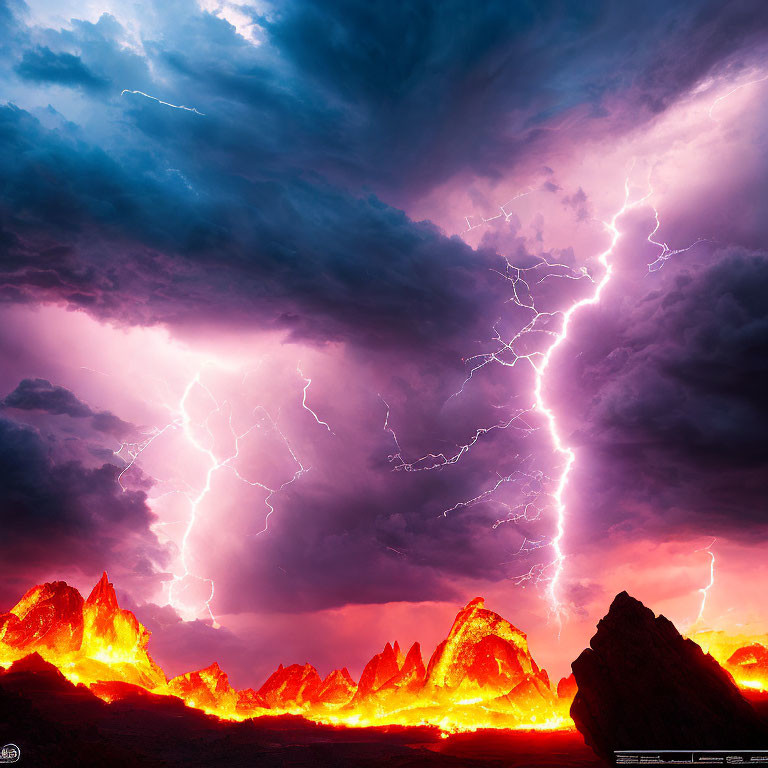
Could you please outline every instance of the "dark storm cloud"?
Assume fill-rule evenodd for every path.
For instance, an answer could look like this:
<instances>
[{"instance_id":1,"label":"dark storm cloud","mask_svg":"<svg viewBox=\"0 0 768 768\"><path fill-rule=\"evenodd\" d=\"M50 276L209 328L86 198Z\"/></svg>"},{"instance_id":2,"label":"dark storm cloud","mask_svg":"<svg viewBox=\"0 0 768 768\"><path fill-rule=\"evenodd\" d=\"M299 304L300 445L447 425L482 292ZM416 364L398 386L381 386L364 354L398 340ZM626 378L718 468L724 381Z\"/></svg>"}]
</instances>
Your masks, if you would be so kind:
<instances>
[{"instance_id":1,"label":"dark storm cloud","mask_svg":"<svg viewBox=\"0 0 768 768\"><path fill-rule=\"evenodd\" d=\"M111 413L104 411L94 411L72 392L64 387L52 385L46 378L23 379L15 389L0 402L1 407L29 411L43 411L53 415L64 415L78 419L90 418L92 427L97 431L118 437L123 436L134 430L133 426Z\"/></svg>"},{"instance_id":2,"label":"dark storm cloud","mask_svg":"<svg viewBox=\"0 0 768 768\"><path fill-rule=\"evenodd\" d=\"M4 290L9 300L63 300L99 315L135 322L180 322L218 313L219 318L289 329L299 336L319 338L350 338L419 345L455 335L460 328L475 328L482 314L505 299L488 267L497 263L494 253L475 252L458 238L446 239L429 222L416 223L376 198L358 199L323 183L294 179L288 182L227 177L231 189L218 189L223 198L198 200L191 192L169 194L167 178L150 167L123 168L101 151L47 132L30 114L7 107L0 113L0 135L9 149L0 160L4 175L25 215L8 219L26 234L6 233Z\"/></svg>"},{"instance_id":3,"label":"dark storm cloud","mask_svg":"<svg viewBox=\"0 0 768 768\"><path fill-rule=\"evenodd\" d=\"M391 370L420 365L440 384L407 383L393 416L411 456L462 444L479 424L495 424L492 404L508 402L511 380L486 383L499 397L471 392L455 410L440 410L461 379L460 356L475 350L509 297L508 286L489 269L500 267L497 246L528 259L517 231L487 235L478 251L397 208L464 173L490 177L514 171L516 162L546 163L549 146L636 129L709 74L746 69L768 23L763 1L618 3L614 2L280 3L264 19L261 46L250 45L226 22L182 0L151 4L152 22L138 52L123 45L121 24L110 16L53 31L15 26L6 57L10 85L41 88L38 103L47 104L52 84L69 85L58 113L9 105L0 110L0 295L9 302L57 302L123 323L277 328L311 341L348 340L361 361L382 360L392 389ZM394 451L375 400L366 429L376 440L335 444L298 483L281 493L268 537L255 537L263 519L248 508L248 527L231 550L210 553L223 610L306 610L358 601L453 599L456 579L503 579L523 535L545 541L552 528L490 528L521 500L513 487L500 504L470 505L444 517L444 510L491 487L530 450L508 432L496 432L457 467L429 473L393 473L383 457ZM691 525L696 512L723 520L750 500L761 506L759 433L766 417L748 397L728 392L729 366L753 365L747 352L729 362L722 343L719 378L705 361L708 319L688 312L703 297L737 322L749 309L727 306L702 273L639 306L649 336L637 336L641 322L615 331L628 337L596 362L593 382L604 385L590 418L601 426L581 435L594 459L575 468L592 474L576 483L590 533L629 523L634 508L655 504L654 523L674 532ZM89 563L100 573L106 554L132 536L160 561L143 493L121 493L115 467L54 462L39 433L1 421L0 503L16 562ZM577 193L563 200L580 217L588 216L588 201ZM123 88L197 108L203 115L159 104ZM669 348L654 347L659 330L677 330ZM94 413L94 426L111 432L110 413ZM740 451L751 473L727 456ZM60 116L82 114L81 125ZM552 179L549 192L565 195Z\"/></svg>"},{"instance_id":4,"label":"dark storm cloud","mask_svg":"<svg viewBox=\"0 0 768 768\"><path fill-rule=\"evenodd\" d=\"M647 295L631 314L616 318L605 330L606 344L593 343L584 355L579 386L592 400L580 440L585 448L583 471L578 471L592 531L605 527L660 529L668 534L694 531L714 534L725 532L734 537L768 535L768 441L768 404L764 395L768 389L768 254L736 248L720 249L695 271L683 271L670 280L667 289Z\"/></svg>"},{"instance_id":5,"label":"dark storm cloud","mask_svg":"<svg viewBox=\"0 0 768 768\"><path fill-rule=\"evenodd\" d=\"M40 83L47 83L71 87L79 87L89 90L104 90L109 86L109 82L93 73L82 61L79 57L68 53L56 53L47 47L42 47L25 52L20 62L16 67L16 71L22 78Z\"/></svg>"},{"instance_id":6,"label":"dark storm cloud","mask_svg":"<svg viewBox=\"0 0 768 768\"><path fill-rule=\"evenodd\" d=\"M9 393L2 402L5 407L17 408L23 410L43 410L55 415L65 414L74 418L84 418L92 415L91 408L81 401L69 390L63 387L52 385L47 379L23 379L13 392Z\"/></svg>"},{"instance_id":7,"label":"dark storm cloud","mask_svg":"<svg viewBox=\"0 0 768 768\"><path fill-rule=\"evenodd\" d=\"M0 522L3 532L2 572L4 584L9 585L31 580L42 571L72 568L96 575L106 561L118 570L132 569L149 556L158 564L164 561L165 553L149 529L153 517L146 503L145 493L138 491L122 491L117 482L118 468L110 464L88 469L77 461L57 462L53 459L50 443L37 431L0 416ZM12 594L3 597L18 597Z\"/></svg>"},{"instance_id":8,"label":"dark storm cloud","mask_svg":"<svg viewBox=\"0 0 768 768\"><path fill-rule=\"evenodd\" d=\"M271 500L276 511L269 519L269 535L261 536L266 509L257 504L226 514L243 536L228 549L213 555L208 563L217 585L217 600L220 611L266 610L288 612L336 607L350 603L463 599L455 581L469 579L498 581L526 570L547 552L516 556L525 535L532 539L552 534L549 520L493 529L493 524L524 499L531 482L519 453L531 442L511 430L493 432L457 465L441 470L414 472L395 471L385 457L392 452L391 436L381 429L381 414L372 406L372 416L355 425L361 436L328 440L328 445L312 459L311 468L298 482L285 488ZM392 417L406 446L418 456L410 436L423 437L424 428L434 444L436 430L451 435L444 422L422 412L415 392L412 402L400 404ZM497 483L501 474L511 479L484 504L460 504ZM337 422L333 424L345 435L349 427ZM451 449L449 440L440 440L441 448ZM242 590L238 584L254 584L254 589Z\"/></svg>"},{"instance_id":9,"label":"dark storm cloud","mask_svg":"<svg viewBox=\"0 0 768 768\"><path fill-rule=\"evenodd\" d=\"M748 52L767 22L759 2L691 3L682 10L668 4L498 3L406 3L393 6L301 2L282 4L262 19L264 43L252 47L224 21L181 1L154 6L156 37L144 41L144 51L167 85L153 84L147 60L120 44L121 24L106 14L95 24L74 21L70 30L26 30L19 73L42 80L68 77L84 86L108 80L115 85L110 102L104 94L92 104L97 113L120 108L128 113L107 132L74 126L47 131L25 111L9 107L2 113L3 183L1 198L5 300L13 301L62 301L100 316L134 323L216 321L290 329L296 336L425 347L459 336L474 339L494 319L504 298L487 269L497 264L493 252L477 252L371 196L366 188L400 200L466 169L491 176L552 133L548 120L573 106L587 105L595 121L605 98L620 93L652 114L716 65L738 51ZM195 105L206 117L160 105L137 95L117 96L124 86ZM678 56L682 43L697 56ZM617 127L607 116L604 129ZM633 127L644 117L635 111Z\"/></svg>"},{"instance_id":10,"label":"dark storm cloud","mask_svg":"<svg viewBox=\"0 0 768 768\"><path fill-rule=\"evenodd\" d=\"M749 0L734 3L694 2L683 5L666 2L629 3L564 1L544 2L411 2L381 5L342 0L330 2L303 1L281 4L275 20L266 24L270 40L294 65L306 81L321 89L333 103L343 103L361 127L351 146L355 159L364 164L366 180L381 178L389 189L423 187L444 180L459 169L493 177L557 129L550 120L581 104L595 116L606 115L605 98L629 92L632 125L663 109L721 60L760 41L768 25L762 4ZM604 122L616 129L615 120Z\"/></svg>"},{"instance_id":11,"label":"dark storm cloud","mask_svg":"<svg viewBox=\"0 0 768 768\"><path fill-rule=\"evenodd\" d=\"M672 289L663 295L649 297L640 308L640 314L653 318L666 332L662 340L640 335L630 338L630 356L608 388L609 395L595 408L598 424L636 435L698 461L714 461L718 467L762 464L768 460L768 403L765 398L768 382L768 254L729 249L717 252L715 262L700 272L679 275ZM641 386L640 378L653 372L656 386Z\"/></svg>"}]
</instances>

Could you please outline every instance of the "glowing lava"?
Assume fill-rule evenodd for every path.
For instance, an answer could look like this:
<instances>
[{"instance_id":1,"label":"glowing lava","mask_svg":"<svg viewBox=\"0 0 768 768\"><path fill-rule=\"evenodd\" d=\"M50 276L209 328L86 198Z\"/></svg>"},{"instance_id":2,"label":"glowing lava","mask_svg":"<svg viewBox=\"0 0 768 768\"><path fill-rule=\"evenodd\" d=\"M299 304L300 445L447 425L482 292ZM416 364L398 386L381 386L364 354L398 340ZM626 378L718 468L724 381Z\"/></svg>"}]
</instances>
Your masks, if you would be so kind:
<instances>
[{"instance_id":1,"label":"glowing lava","mask_svg":"<svg viewBox=\"0 0 768 768\"><path fill-rule=\"evenodd\" d=\"M0 614L0 665L7 666L35 651L55 666L72 682L85 684L99 697L110 702L125 696L137 686L155 694L180 697L190 706L225 719L237 720L290 713L316 721L354 726L393 724L406 725L429 724L450 732L489 728L555 730L574 727L567 713L575 691L561 680L560 695L552 687L546 672L538 667L531 656L525 634L497 614L485 608L482 598L474 599L458 613L446 639L438 645L425 666L418 642L404 656L397 643L389 644L367 664L357 684L346 669L335 670L323 679L311 664L280 666L259 689L234 690L225 672L216 664L168 680L147 652L149 633L130 611L119 608L113 587L105 574L85 602L77 590L60 581L33 587L8 613Z\"/></svg>"},{"instance_id":2,"label":"glowing lava","mask_svg":"<svg viewBox=\"0 0 768 768\"><path fill-rule=\"evenodd\" d=\"M736 683L741 687L749 690L768 691L768 636L763 635L732 634L722 631L705 630L689 633L687 636L701 646L703 650L713 656L733 677Z\"/></svg>"}]
</instances>

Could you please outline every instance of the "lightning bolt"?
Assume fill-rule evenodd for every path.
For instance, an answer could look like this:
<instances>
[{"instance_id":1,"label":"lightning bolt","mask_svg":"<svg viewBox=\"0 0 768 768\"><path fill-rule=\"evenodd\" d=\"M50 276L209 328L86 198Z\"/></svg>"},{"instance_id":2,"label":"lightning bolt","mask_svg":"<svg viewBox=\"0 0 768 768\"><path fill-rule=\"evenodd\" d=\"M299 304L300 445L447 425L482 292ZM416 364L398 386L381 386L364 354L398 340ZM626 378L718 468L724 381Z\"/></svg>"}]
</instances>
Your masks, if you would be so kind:
<instances>
[{"instance_id":1,"label":"lightning bolt","mask_svg":"<svg viewBox=\"0 0 768 768\"><path fill-rule=\"evenodd\" d=\"M209 431L208 424L213 413L218 412L220 407L211 393L202 383L200 379L201 374L199 370L186 386L179 403L179 408L182 415L181 423L184 434L190 444L209 458L210 464L206 473L204 485L197 495L190 499L190 514L185 527L180 548L180 555L183 572L181 576L174 575L174 579L169 583L169 602L173 604L174 586L180 584L186 577L191 575L188 563L188 548L189 538L195 526L199 505L210 492L213 474L227 462L220 462L216 457L212 449L202 445L195 437L192 428L192 420L187 409L187 402L191 393L197 385L214 401L215 407L206 418L205 424ZM211 605L215 592L215 582L211 579L206 578L202 580L210 585L210 594L204 605L216 627L218 625L212 611Z\"/></svg>"},{"instance_id":2,"label":"lightning bolt","mask_svg":"<svg viewBox=\"0 0 768 768\"><path fill-rule=\"evenodd\" d=\"M305 467L298 457L290 443L269 414L263 407L259 406L256 410L262 412L274 430L279 436L287 449L293 461L298 468L291 477L283 483L277 488L271 488L257 481L251 481L244 478L233 466L233 470L238 478L243 482L249 485L259 487L269 492L264 501L265 506L269 509L264 521L264 528L254 535L258 536L268 532L268 527L269 519L275 510L271 503L272 498L278 493L296 481L304 474L309 471L310 467Z\"/></svg>"},{"instance_id":3,"label":"lightning bolt","mask_svg":"<svg viewBox=\"0 0 768 768\"><path fill-rule=\"evenodd\" d=\"M699 238L686 247L675 249L671 249L666 242L657 241L653 239L661 226L660 221L659 213L657 209L653 207L655 218L655 226L653 230L647 237L647 241L660 249L656 258L647 265L649 273L655 272L661 269L669 258L678 254L687 252L699 243L712 241L706 238Z\"/></svg>"},{"instance_id":4,"label":"lightning bolt","mask_svg":"<svg viewBox=\"0 0 768 768\"><path fill-rule=\"evenodd\" d=\"M311 378L306 377L301 370L301 364L300 361L297 365L297 373L302 378L305 383L303 390L302 407L311 414L318 425L325 427L328 432L333 435L334 434L327 422L320 419L317 414L307 403L307 393L311 383Z\"/></svg>"},{"instance_id":5,"label":"lightning bolt","mask_svg":"<svg viewBox=\"0 0 768 768\"><path fill-rule=\"evenodd\" d=\"M162 436L167 431L178 427L180 422L174 421L161 428L152 428L146 439L138 442L131 443L123 442L118 450L113 452L115 456L127 461L126 465L118 475L117 481L123 492L127 490L122 483L122 478L133 466L139 458L142 453L158 438Z\"/></svg>"},{"instance_id":6,"label":"lightning bolt","mask_svg":"<svg viewBox=\"0 0 768 768\"><path fill-rule=\"evenodd\" d=\"M507 223L514 214L506 210L507 207L517 200L527 196L537 190L533 188L529 189L516 195L504 204L499 206L499 213L494 216L487 218L481 216L481 222L473 225L469 220L474 216L464 216L468 228L461 234L465 234L486 224L497 219L503 218Z\"/></svg>"},{"instance_id":7,"label":"lightning bolt","mask_svg":"<svg viewBox=\"0 0 768 768\"><path fill-rule=\"evenodd\" d=\"M552 317L557 313L539 312L534 305L532 295L532 285L537 285L549 279L593 280L585 268L574 269L567 265L539 257L537 263L530 267L516 267L505 258L505 271L493 270L511 283L513 295L510 301L520 307L533 313L533 318L510 341L504 341L495 324L493 340L500 345L494 352L477 355L463 359L472 366L460 388L450 396L449 400L460 395L477 371L493 362L513 368L521 359L530 362L541 352L522 354L515 351L515 345L525 335L539 331L538 325L545 319ZM406 459L396 433L390 423L391 408L379 393L379 398L386 407L384 430L391 434L396 451L388 456L388 461L393 464L395 470L408 472L433 470L458 463L482 437L496 430L516 429L528 434L538 429L524 418L534 410L534 406L519 409L508 418L490 426L478 428L466 443L459 445L453 454L431 452L413 460ZM495 487L477 497L457 504L443 513L444 515L461 507L468 506L490 495L502 484L511 480L511 476L499 480ZM543 268L562 271L549 271L544 274L538 272ZM506 204L501 207L508 219L511 214L505 211ZM530 193L526 192L516 196L513 200ZM490 221L500 215L483 221Z\"/></svg>"},{"instance_id":8,"label":"lightning bolt","mask_svg":"<svg viewBox=\"0 0 768 768\"><path fill-rule=\"evenodd\" d=\"M204 423L213 444L213 436L208 425L213 414L221 411L226 403L219 405L210 391L202 382L199 371L186 387L179 404L182 415L182 425L185 436L191 445L206 456L210 462L203 487L195 497L191 499L191 512L183 535L180 549L183 572L182 576L175 576L169 588L169 602L173 601L173 585L181 583L184 578L191 575L187 558L189 537L196 524L199 505L210 492L213 477L216 472L224 468L230 469L240 481L252 487L257 487L268 492L264 502L268 510L264 523L264 528L255 535L260 535L267 532L269 518L275 512L271 502L274 496L301 477L309 469L303 465L286 437L266 410L261 405L254 410L254 416L257 412L262 413L273 429L278 434L298 468L291 477L277 488L272 488L261 482L245 478L232 463L240 456L240 442L255 429L259 428L258 422L241 434L236 433L232 424L232 414L230 406L228 423L234 442L234 451L228 456L222 459L218 458L211 447L206 447L197 440L192 429L193 423L187 411L186 403L194 387L199 387L210 397L215 407L207 416ZM215 585L212 579L205 578L204 581L210 584L211 591L205 605L215 625L216 621L210 605L215 593Z\"/></svg>"},{"instance_id":9,"label":"lightning bolt","mask_svg":"<svg viewBox=\"0 0 768 768\"><path fill-rule=\"evenodd\" d=\"M527 573L512 578L515 584L547 582L546 592L551 614L560 624L564 606L559 596L559 587L565 560L563 549L567 515L565 496L570 475L576 457L573 449L565 443L560 431L554 409L547 401L544 391L548 369L557 350L567 339L572 320L579 311L598 303L614 272L611 260L621 236L617 222L629 211L645 203L652 194L652 189L642 197L632 201L630 185L634 162L625 180L623 204L604 225L610 236L608 246L595 258L603 271L599 280L594 279L585 268L578 269L542 258L532 267L517 267L505 259L505 270L498 273L513 286L510 302L531 313L530 320L507 341L503 339L496 325L493 326L493 338L498 346L493 352L476 355L465 359L469 366L469 371L462 385L452 397L460 395L479 369L493 363L512 368L522 362L529 364L534 371L533 404L520 413L537 413L542 417L552 446L561 459L559 476L553 480L539 473L536 479L538 488L546 481L555 482L552 492L531 492L523 504L513 507L507 505L508 517L496 521L494 528L507 522L532 521L540 518L545 509L552 508L555 516L555 532L549 542L554 554L552 562L535 564ZM533 299L533 287L547 279L556 278L578 280L587 279L595 286L592 292L563 311L545 312L538 310ZM498 477L496 483L469 500L462 501L444 511L443 516L463 507L490 500L502 485L516 481L524 472ZM522 339L532 334L542 334L553 339L545 350L521 351L519 347ZM393 436L397 451L391 459L400 460L405 467L411 466L402 459L402 452L394 430L389 425L389 408L384 426ZM559 330L551 330L550 323L557 315L561 318ZM546 506L537 503L543 495L549 498ZM474 441L487 432L478 429ZM651 234L651 240L657 231L659 219L656 214L657 226ZM544 545L543 541L537 541L534 549ZM530 551L525 539L522 549ZM672 255L671 249L667 249L666 256Z\"/></svg>"},{"instance_id":10,"label":"lightning bolt","mask_svg":"<svg viewBox=\"0 0 768 768\"><path fill-rule=\"evenodd\" d=\"M665 242L654 239L660 227L659 213L654 205L655 227L647 238L648 242L659 249L657 257L647 265L649 272L655 272L662 268L668 259L678 254L686 252L699 243L712 241L707 238L699 238L685 248L673 249ZM768 73L758 78L739 84L714 100L708 110L708 117L714 121L713 112L719 104L737 92L749 86L758 84L768 80ZM651 183L649 178L649 188Z\"/></svg>"},{"instance_id":11,"label":"lightning bolt","mask_svg":"<svg viewBox=\"0 0 768 768\"><path fill-rule=\"evenodd\" d=\"M274 496L301 477L309 468L304 466L285 435L263 405L255 408L251 414L261 418L243 432L237 432L233 425L232 407L226 399L220 403L202 379L206 363L186 384L174 412L174 418L164 426L152 428L143 440L132 443L123 443L114 454L127 462L117 479L123 491L127 490L122 481L123 476L139 461L142 453L157 440L170 431L181 430L186 442L208 460L201 488L192 491L176 489L152 498L153 502L171 494L179 493L189 501L190 509L179 546L180 573L174 573L168 584L167 603L180 610L185 610L178 595L188 577L193 577L209 585L210 591L204 605L214 625L219 626L211 606L215 593L215 584L212 579L198 576L191 571L189 546L191 535L198 521L201 504L211 493L214 476L221 470L229 470L243 483L266 491L264 502L267 512L264 521L264 528L255 535L267 532L269 518L275 511L272 502ZM243 476L235 464L240 455L242 441L264 422L278 435L297 468L290 478L275 488ZM217 414L226 414L228 428L231 435L233 448L226 456L218 456L214 449L215 438L211 428L211 420ZM189 401L195 390L201 390L213 405L201 422L196 422L190 414ZM209 439L204 441L196 435L196 429L202 429ZM302 405L305 405L306 391L309 384L305 383ZM156 523L158 528L172 523L171 522Z\"/></svg>"},{"instance_id":12,"label":"lightning bolt","mask_svg":"<svg viewBox=\"0 0 768 768\"><path fill-rule=\"evenodd\" d=\"M701 595L701 602L697 618L694 625L701 621L704 613L709 592L714 585L715 573L715 557L712 548L717 539L713 538L710 544L706 548L696 551L702 551L707 553L710 559L709 568L709 583L704 587L697 590Z\"/></svg>"},{"instance_id":13,"label":"lightning bolt","mask_svg":"<svg viewBox=\"0 0 768 768\"><path fill-rule=\"evenodd\" d=\"M653 229L646 238L648 243L660 250L655 259L648 263L648 272L652 273L660 270L671 257L688 251L697 245L703 242L712 242L710 239L701 237L696 240L687 246L682 248L673 249L664 241L654 239L656 236L661 226L660 215L658 209L649 202L654 214L655 225ZM648 201L653 195L653 188L651 178L653 167L649 173L647 183L649 191L647 197Z\"/></svg>"},{"instance_id":14,"label":"lightning bolt","mask_svg":"<svg viewBox=\"0 0 768 768\"><path fill-rule=\"evenodd\" d=\"M196 108L183 105L177 105L161 100L158 98L138 90L123 89L121 93L121 96L128 94L138 95L156 102L163 105L176 109L192 112L200 116L205 116L205 113L200 112Z\"/></svg>"},{"instance_id":15,"label":"lightning bolt","mask_svg":"<svg viewBox=\"0 0 768 768\"><path fill-rule=\"evenodd\" d=\"M550 262L540 257L538 262L532 267L524 268L513 265L505 258L505 271L492 270L511 283L513 294L509 301L532 314L531 320L524 326L508 341L503 340L495 324L492 329L494 334L492 340L498 342L500 346L493 352L480 354L465 358L464 362L470 364L470 371L460 387L449 399L459 396L477 371L492 363L497 363L507 367L515 367L519 361L529 362L535 369L534 358L544 355L539 351L533 351L524 355L516 350L517 344L526 336L534 333L555 334L543 327L548 320L556 316L558 312L541 312L536 308L533 298L531 284L537 285L549 278L556 279L588 280L594 283L593 279L584 266L575 271L567 265L555 262ZM542 268L566 270L560 273L548 272L534 280L529 274Z\"/></svg>"},{"instance_id":16,"label":"lightning bolt","mask_svg":"<svg viewBox=\"0 0 768 768\"><path fill-rule=\"evenodd\" d=\"M610 260L621 236L617 223L628 211L645 203L653 191L634 201L630 200L630 174L625 178L623 203L608 222L602 222L611 236L607 248L596 257L603 275L596 281L584 267L575 270L568 265L541 258L532 267L517 267L505 259L505 269L497 272L513 287L510 302L531 313L530 320L508 340L503 339L496 323L493 327L493 339L498 345L494 351L465 358L469 371L462 385L451 397L460 395L478 371L492 363L512 368L521 362L529 363L534 372L533 403L499 424L478 429L472 437L453 454L431 453L414 461L406 461L399 439L391 423L390 405L379 395L386 409L384 428L392 437L396 451L387 458L396 470L408 471L429 470L457 463L481 437L496 429L507 429L523 416L536 412L542 416L553 448L563 461L553 492L530 492L525 503L514 507L500 502L508 511L507 517L496 521L493 528L503 524L539 519L546 508L536 503L542 496L547 496L555 514L556 524L555 534L549 541L554 553L552 562L534 565L528 573L512 578L515 583L546 581L551 614L560 622L563 608L558 592L565 559L562 546L566 523L565 493L576 454L565 442L558 427L556 414L544 395L544 384L549 366L557 349L566 341L572 319L581 309L598 303L611 278L613 268ZM538 310L533 299L533 287L548 279L588 280L595 286L591 294L574 303L565 311L545 312ZM457 503L443 512L443 517L461 508L491 500L503 485L534 476L520 470L507 475L499 475L495 483L472 498ZM546 350L517 351L521 340L530 334L542 334L553 338ZM561 316L560 331L551 330L548 323L557 316ZM537 488L550 479L539 472L535 477ZM503 216L509 220L506 202L500 209L501 213L484 222ZM525 430L536 429L524 420ZM656 215L657 226L650 236L656 235L659 219ZM525 539L523 549L530 552ZM545 545L540 540L534 548Z\"/></svg>"},{"instance_id":17,"label":"lightning bolt","mask_svg":"<svg viewBox=\"0 0 768 768\"><path fill-rule=\"evenodd\" d=\"M543 390L547 370L557 349L565 342L572 319L583 308L597 304L612 275L613 266L610 260L621 237L617 224L620 218L630 210L646 202L652 193L648 192L645 196L630 203L630 172L625 180L623 204L605 225L610 235L608 247L596 257L604 272L592 294L574 303L563 313L561 328L538 365L532 362L535 372L534 396L535 408L544 416L554 450L564 459L563 467L553 495L556 517L556 533L552 540L554 559L548 567L552 574L548 582L547 593L552 613L560 620L563 607L558 594L558 586L563 571L565 558L562 548L562 543L565 533L566 516L565 493L575 458L575 451L565 443L558 428L555 412L547 402Z\"/></svg>"},{"instance_id":18,"label":"lightning bolt","mask_svg":"<svg viewBox=\"0 0 768 768\"><path fill-rule=\"evenodd\" d=\"M430 453L410 461L404 457L404 453L396 433L390 423L391 408L379 393L379 398L386 408L384 428L392 436L396 452L388 455L388 461L392 464L395 471L415 472L433 470L458 463L461 458L471 450L481 437L495 430L504 430L512 427L528 434L535 429L522 418L526 414L532 409L523 409L519 410L507 420L487 427L478 428L467 443L457 446L457 450L454 454L438 453Z\"/></svg>"},{"instance_id":19,"label":"lightning bolt","mask_svg":"<svg viewBox=\"0 0 768 768\"><path fill-rule=\"evenodd\" d=\"M554 556L551 562L535 564L527 573L511 578L515 584L545 582L550 611L560 626L564 607L559 595L559 586L565 563L563 548L567 516L565 497L569 479L576 457L574 450L566 444L560 431L554 409L547 401L544 390L549 366L559 347L566 341L572 319L580 310L598 303L612 276L613 268L611 260L621 236L617 223L629 211L648 203L654 192L649 177L646 194L635 200L630 199L630 183L634 162L625 180L623 204L604 225L610 236L608 246L596 257L603 275L596 281L584 267L576 270L569 266L542 258L532 267L517 267L505 259L505 270L498 273L513 287L510 302L531 313L530 320L506 342L495 324L493 328L493 339L498 345L494 352L480 354L464 359L469 365L469 371L461 386L451 397L460 395L479 370L492 363L513 367L522 362L530 364L534 372L533 405L520 413L537 413L542 416L552 446L561 459L559 475L554 482L554 491L536 493L523 504L513 507L507 505L508 516L495 522L493 528L506 523L538 520L547 508L553 508L555 519L555 532L550 541ZM588 279L595 285L591 294L577 301L564 311L544 312L538 310L533 299L533 286L552 278L577 280ZM673 249L665 242L655 239L661 225L659 211L653 206L655 226L647 237L648 242L659 249L658 255L648 266L649 272L658 271L671 256L688 251L706 239L700 238L684 248ZM472 498L458 503L442 514L447 514L463 507L490 500L501 486L516 479L514 474L500 477L494 485ZM519 351L522 340L530 334L551 335L552 340L545 350ZM396 437L391 429L398 451L393 458L400 460L405 468L412 466L404 462ZM550 323L558 315L561 319L559 331L551 330ZM486 431L480 429L464 449L468 449ZM550 497L547 506L537 503L542 496ZM526 538L520 551L531 551ZM469 229L475 229L478 225L471 225L469 218L465 216ZM500 218L501 214L489 219L483 218L483 223ZM509 221L506 203L501 209ZM537 540L535 549L544 544ZM446 457L438 453L444 464Z\"/></svg>"},{"instance_id":20,"label":"lightning bolt","mask_svg":"<svg viewBox=\"0 0 768 768\"><path fill-rule=\"evenodd\" d=\"M761 77L741 84L735 87L723 95L715 99L708 110L708 114L710 119L714 120L713 113L717 105L738 91L746 87L760 83L768 80L768 74L766 74Z\"/></svg>"}]
</instances>

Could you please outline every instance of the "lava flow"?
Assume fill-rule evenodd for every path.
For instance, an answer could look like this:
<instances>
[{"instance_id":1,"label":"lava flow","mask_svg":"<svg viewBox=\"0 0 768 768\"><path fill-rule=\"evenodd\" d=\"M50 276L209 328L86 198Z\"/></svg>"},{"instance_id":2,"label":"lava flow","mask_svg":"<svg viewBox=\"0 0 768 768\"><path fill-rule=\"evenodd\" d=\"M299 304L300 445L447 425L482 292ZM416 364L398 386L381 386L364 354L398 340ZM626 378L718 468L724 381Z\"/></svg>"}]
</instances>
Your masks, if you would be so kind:
<instances>
[{"instance_id":1,"label":"lava flow","mask_svg":"<svg viewBox=\"0 0 768 768\"><path fill-rule=\"evenodd\" d=\"M7 667L34 652L58 668L69 681L84 685L108 703L124 697L140 688L155 694L179 697L189 706L230 721L292 713L317 722L351 726L389 725L435 725L447 733L488 728L524 730L564 730L574 728L568 711L577 689L572 674L553 687L545 670L539 668L531 656L525 634L495 612L486 609L482 598L475 598L459 611L446 639L439 644L425 665L418 642L404 654L397 643L387 645L369 661L356 683L346 668L332 671L324 680L311 664L281 666L257 689L235 690L218 664L169 679L147 652L150 634L131 612L119 607L113 586L105 573L86 600L62 580L35 586L7 613L0 614L0 667ZM721 632L702 632L691 637L727 669L742 688L768 690L768 649L763 638L729 636Z\"/></svg>"},{"instance_id":2,"label":"lava flow","mask_svg":"<svg viewBox=\"0 0 768 768\"><path fill-rule=\"evenodd\" d=\"M131 612L120 608L112 585L105 574L85 601L76 589L59 580L32 588L9 612L0 615L0 666L8 666L34 652L56 666L71 682L87 685L94 694L109 702L121 698L139 687L156 694L180 697L188 705L224 719L238 720L291 713L319 722L351 726L432 724L447 732L469 731L481 728L560 730L574 727L567 712L575 693L572 679L564 680L554 691L546 672L539 668L531 656L525 634L497 614L485 608L481 597L473 600L460 610L446 639L436 647L426 666L417 642L404 655L397 642L387 645L369 661L356 683L346 668L332 671L324 680L311 664L281 666L257 689L235 690L218 664L169 679L147 652L150 634Z\"/></svg>"},{"instance_id":3,"label":"lava flow","mask_svg":"<svg viewBox=\"0 0 768 768\"><path fill-rule=\"evenodd\" d=\"M707 630L692 633L687 636L697 643L706 652L715 658L732 676L739 687L752 690L768 691L768 636L762 635L729 634L722 631Z\"/></svg>"}]
</instances>

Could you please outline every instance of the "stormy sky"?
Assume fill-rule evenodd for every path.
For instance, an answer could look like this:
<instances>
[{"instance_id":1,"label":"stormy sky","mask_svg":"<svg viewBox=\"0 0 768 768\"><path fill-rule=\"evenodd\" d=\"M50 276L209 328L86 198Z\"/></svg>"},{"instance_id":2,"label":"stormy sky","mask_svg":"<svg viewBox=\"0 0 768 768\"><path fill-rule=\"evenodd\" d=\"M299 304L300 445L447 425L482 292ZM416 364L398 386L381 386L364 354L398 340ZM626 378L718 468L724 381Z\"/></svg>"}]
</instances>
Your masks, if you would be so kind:
<instances>
[{"instance_id":1,"label":"stormy sky","mask_svg":"<svg viewBox=\"0 0 768 768\"><path fill-rule=\"evenodd\" d=\"M0 2L0 355L0 521L3 533L0 600L6 609L32 584L58 577L87 590L106 568L122 599L154 633L150 650L172 674L219 661L237 685L257 685L279 663L312 661L323 673L346 663L354 673L387 641L438 643L459 606L477 595L529 634L534 657L556 676L564 674L616 591L625 588L679 624L718 628L763 622L758 584L768 530L768 258L766 102L768 95L768 15L761 0L626 3L610 2L234 2L214 0L52 2ZM566 459L534 394L542 369L541 395L574 459L565 492L560 539L556 493ZM569 306L590 301L606 276L604 262L612 268L598 302L581 305L549 359ZM701 611L710 547L717 557L716 580Z\"/></svg>"}]
</instances>

